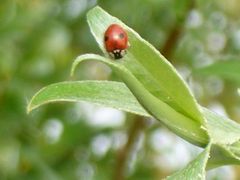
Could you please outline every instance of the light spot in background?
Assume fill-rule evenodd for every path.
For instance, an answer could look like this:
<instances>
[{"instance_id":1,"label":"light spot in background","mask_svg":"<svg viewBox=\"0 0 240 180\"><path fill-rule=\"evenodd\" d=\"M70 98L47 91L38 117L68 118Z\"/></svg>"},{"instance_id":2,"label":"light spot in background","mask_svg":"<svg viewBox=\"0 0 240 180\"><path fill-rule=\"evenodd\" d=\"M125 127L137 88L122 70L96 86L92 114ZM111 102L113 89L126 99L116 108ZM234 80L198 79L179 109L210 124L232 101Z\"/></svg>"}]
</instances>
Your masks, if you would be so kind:
<instances>
[{"instance_id":1,"label":"light spot in background","mask_svg":"<svg viewBox=\"0 0 240 180\"><path fill-rule=\"evenodd\" d=\"M207 35L207 48L210 52L214 53L218 53L222 51L225 47L226 43L226 38L225 34L218 32L212 32Z\"/></svg>"},{"instance_id":2,"label":"light spot in background","mask_svg":"<svg viewBox=\"0 0 240 180\"><path fill-rule=\"evenodd\" d=\"M153 131L150 138L150 144L153 150L155 150L155 151L160 153L166 151L164 150L168 150L170 147L171 149L172 143L173 145L175 140L176 142L176 137L171 133L164 129L158 129L154 131Z\"/></svg>"},{"instance_id":3,"label":"light spot in background","mask_svg":"<svg viewBox=\"0 0 240 180\"><path fill-rule=\"evenodd\" d=\"M190 78L188 82L189 86L193 93L195 98L197 99L201 99L203 97L204 93L203 87L202 86L199 82L195 81L191 78Z\"/></svg>"},{"instance_id":4,"label":"light spot in background","mask_svg":"<svg viewBox=\"0 0 240 180\"><path fill-rule=\"evenodd\" d=\"M181 76L184 80L188 80L189 77L191 73L190 69L186 66L179 66L177 67L176 68L178 72L179 72Z\"/></svg>"},{"instance_id":5,"label":"light spot in background","mask_svg":"<svg viewBox=\"0 0 240 180\"><path fill-rule=\"evenodd\" d=\"M90 125L101 128L108 127L119 127L125 124L125 113L121 111L111 108L102 107L91 103L82 102L80 103L79 104L79 110L77 111L81 111L82 118Z\"/></svg>"},{"instance_id":6,"label":"light spot in background","mask_svg":"<svg viewBox=\"0 0 240 180\"><path fill-rule=\"evenodd\" d=\"M213 63L214 62L212 57L206 53L203 52L201 53L196 54L195 58L193 60L193 66L196 68L204 67L209 65Z\"/></svg>"},{"instance_id":7,"label":"light spot in background","mask_svg":"<svg viewBox=\"0 0 240 180\"><path fill-rule=\"evenodd\" d=\"M71 39L71 35L67 28L66 28L60 24L56 24L50 31L49 29L49 35L48 33L45 39L45 40L42 45L42 48L45 53L47 52L50 54L58 54L63 51L69 46Z\"/></svg>"},{"instance_id":8,"label":"light spot in background","mask_svg":"<svg viewBox=\"0 0 240 180\"><path fill-rule=\"evenodd\" d=\"M233 43L236 49L240 50L240 29L236 30L233 34L233 38L231 39L233 39Z\"/></svg>"},{"instance_id":9,"label":"light spot in background","mask_svg":"<svg viewBox=\"0 0 240 180\"><path fill-rule=\"evenodd\" d=\"M109 150L111 146L111 137L110 137L106 135L101 134L95 137L94 138L91 143L91 147L93 154L100 158L101 157L105 156L105 155Z\"/></svg>"},{"instance_id":10,"label":"light spot in background","mask_svg":"<svg viewBox=\"0 0 240 180\"><path fill-rule=\"evenodd\" d=\"M77 17L85 11L87 7L87 0L68 0L70 1L66 1L65 8L64 8L66 16L70 19L76 18Z\"/></svg>"},{"instance_id":11,"label":"light spot in background","mask_svg":"<svg viewBox=\"0 0 240 180\"><path fill-rule=\"evenodd\" d=\"M200 149L195 146L189 144L184 141L180 138L165 129L158 129L154 131L153 131L150 137L150 145L155 152L157 153L153 160L155 165L156 166L163 170L168 171L174 171L184 167L189 162L200 153Z\"/></svg>"},{"instance_id":12,"label":"light spot in background","mask_svg":"<svg viewBox=\"0 0 240 180\"><path fill-rule=\"evenodd\" d=\"M224 14L220 12L212 12L209 19L211 24L213 27L214 28L219 30L223 30L227 25L227 20Z\"/></svg>"},{"instance_id":13,"label":"light spot in background","mask_svg":"<svg viewBox=\"0 0 240 180\"><path fill-rule=\"evenodd\" d=\"M72 118L71 122L74 123L76 123L82 120L82 119L85 115L83 114L87 113L85 111L89 112L87 110L87 108L82 107L85 105L82 105L86 103L82 102L76 102L75 104L74 102L74 107L68 111L71 111L68 113L72 116L74 116L74 120L72 117L71 120Z\"/></svg>"},{"instance_id":14,"label":"light spot in background","mask_svg":"<svg viewBox=\"0 0 240 180\"><path fill-rule=\"evenodd\" d=\"M212 102L209 106L208 104L208 109L209 109L216 113L225 117L229 117L228 116L225 109L223 105L217 102Z\"/></svg>"},{"instance_id":15,"label":"light spot in background","mask_svg":"<svg viewBox=\"0 0 240 180\"><path fill-rule=\"evenodd\" d=\"M32 65L31 63L30 73L31 75L39 77L44 77L49 75L54 72L55 66L52 59L50 59L43 57L38 57L38 59L35 59L33 63Z\"/></svg>"},{"instance_id":16,"label":"light spot in background","mask_svg":"<svg viewBox=\"0 0 240 180\"><path fill-rule=\"evenodd\" d=\"M96 5L97 4L97 0L69 0L68 2L67 0L63 9L65 14L68 19L73 19L78 17L83 13L90 7L92 7Z\"/></svg>"},{"instance_id":17,"label":"light spot in background","mask_svg":"<svg viewBox=\"0 0 240 180\"><path fill-rule=\"evenodd\" d=\"M102 80L106 80L108 78L112 71L111 68L110 68L106 65L102 63L98 63L94 62L93 63L89 63L89 65L84 68L85 73L83 74L85 74L87 79L93 79Z\"/></svg>"},{"instance_id":18,"label":"light spot in background","mask_svg":"<svg viewBox=\"0 0 240 180\"><path fill-rule=\"evenodd\" d=\"M64 129L62 122L60 120L56 119L52 119L48 120L44 125L43 130L44 135L46 139L47 143L52 144L57 143L59 140L63 132L63 127Z\"/></svg>"},{"instance_id":19,"label":"light spot in background","mask_svg":"<svg viewBox=\"0 0 240 180\"><path fill-rule=\"evenodd\" d=\"M124 124L125 118L125 114L122 112L115 109L109 108L105 108L101 107L103 108L98 108L92 115L92 117L90 121L89 121L92 125L99 126L103 125L104 126L110 126L115 127L122 126Z\"/></svg>"},{"instance_id":20,"label":"light spot in background","mask_svg":"<svg viewBox=\"0 0 240 180\"><path fill-rule=\"evenodd\" d=\"M156 158L154 162L155 164L156 165L163 170L170 171L174 171L182 168L187 165L187 163L191 160L189 154L188 150L183 145L179 143L176 143L172 146L174 146L175 150L169 150L169 152L167 153L162 154L158 156L156 156Z\"/></svg>"},{"instance_id":21,"label":"light spot in background","mask_svg":"<svg viewBox=\"0 0 240 180\"><path fill-rule=\"evenodd\" d=\"M187 24L186 22L187 27L192 28L196 28L202 25L203 19L201 13L197 10L192 10L189 15L187 19Z\"/></svg>"},{"instance_id":22,"label":"light spot in background","mask_svg":"<svg viewBox=\"0 0 240 180\"><path fill-rule=\"evenodd\" d=\"M187 39L188 48L190 51L190 53L195 55L199 54L204 53L204 47L202 42L193 38L192 36L189 36L188 41ZM186 48L185 44L183 47L184 48Z\"/></svg>"},{"instance_id":23,"label":"light spot in background","mask_svg":"<svg viewBox=\"0 0 240 180\"><path fill-rule=\"evenodd\" d=\"M97 4L97 0L88 0L88 6L91 7Z\"/></svg>"},{"instance_id":24,"label":"light spot in background","mask_svg":"<svg viewBox=\"0 0 240 180\"><path fill-rule=\"evenodd\" d=\"M82 109L82 105L81 102L76 102L75 104L74 102L70 108L67 108L67 110L64 116L68 123L73 124L80 123L78 122L83 121L84 113Z\"/></svg>"},{"instance_id":25,"label":"light spot in background","mask_svg":"<svg viewBox=\"0 0 240 180\"><path fill-rule=\"evenodd\" d=\"M76 172L77 179L88 180L93 180L94 178L94 173L95 173L94 169L92 165L88 163L79 163L81 164L77 167Z\"/></svg>"},{"instance_id":26,"label":"light spot in background","mask_svg":"<svg viewBox=\"0 0 240 180\"><path fill-rule=\"evenodd\" d=\"M205 88L207 92L207 94L211 95L212 96L216 96L222 93L224 86L224 82L219 78L215 76L210 76L212 77L207 78L205 82L204 81Z\"/></svg>"},{"instance_id":27,"label":"light spot in background","mask_svg":"<svg viewBox=\"0 0 240 180\"><path fill-rule=\"evenodd\" d=\"M117 150L118 150L123 147L126 143L127 139L127 134L123 132L118 131L114 131L112 135L112 149Z\"/></svg>"},{"instance_id":28,"label":"light spot in background","mask_svg":"<svg viewBox=\"0 0 240 180\"><path fill-rule=\"evenodd\" d=\"M144 133L141 132L139 135L137 140L135 141L134 146L131 152L130 153L128 160L127 169L127 175L129 176L133 174L135 170L137 161L139 156L140 156L139 154L141 149L143 148L145 137Z\"/></svg>"},{"instance_id":29,"label":"light spot in background","mask_svg":"<svg viewBox=\"0 0 240 180\"><path fill-rule=\"evenodd\" d=\"M230 166L226 166L222 167L208 171L206 175L206 179L209 180L235 180L236 178L235 179L235 174L234 169Z\"/></svg>"}]
</instances>

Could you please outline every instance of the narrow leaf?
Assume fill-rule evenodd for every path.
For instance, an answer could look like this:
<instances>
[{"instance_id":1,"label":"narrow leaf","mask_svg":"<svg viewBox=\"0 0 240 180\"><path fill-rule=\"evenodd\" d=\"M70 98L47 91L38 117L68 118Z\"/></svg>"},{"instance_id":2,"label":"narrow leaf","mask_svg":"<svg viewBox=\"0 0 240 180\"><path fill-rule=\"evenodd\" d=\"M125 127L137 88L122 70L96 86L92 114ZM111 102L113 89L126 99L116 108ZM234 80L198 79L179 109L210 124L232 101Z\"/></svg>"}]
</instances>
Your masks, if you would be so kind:
<instances>
[{"instance_id":1,"label":"narrow leaf","mask_svg":"<svg viewBox=\"0 0 240 180\"><path fill-rule=\"evenodd\" d=\"M211 137L213 143L218 144L232 144L240 140L240 124L239 124L234 121L219 115L205 108L203 108L203 112L207 120L207 125L209 134Z\"/></svg>"},{"instance_id":2,"label":"narrow leaf","mask_svg":"<svg viewBox=\"0 0 240 180\"><path fill-rule=\"evenodd\" d=\"M85 101L94 103L109 107L110 107L140 115L150 117L150 115L145 111L132 94L123 83L114 82L108 81L76 81L72 82L63 82L50 85L42 89L34 95L30 102L28 106L28 112L29 112L38 107L45 104L55 102L63 101L70 102Z\"/></svg>"},{"instance_id":3,"label":"narrow leaf","mask_svg":"<svg viewBox=\"0 0 240 180\"><path fill-rule=\"evenodd\" d=\"M197 145L204 146L208 143L208 138L205 130L201 128L201 124L198 122L192 120L177 111L164 102L152 95L139 81L135 76L133 76L131 72L127 69L123 65L115 63L109 59L98 55L90 54L87 54L80 56L74 61L71 72L73 73L76 67L80 62L90 60L96 60L104 63L112 68L123 80L139 102L150 114L163 123L170 129L180 136L192 143Z\"/></svg>"},{"instance_id":4,"label":"narrow leaf","mask_svg":"<svg viewBox=\"0 0 240 180\"><path fill-rule=\"evenodd\" d=\"M109 65L119 76L131 91L143 107L151 114L180 136L198 145L205 146L208 142L208 136L205 130L205 125L204 118L201 113L195 99L192 95L185 83L170 63L151 45L140 37L139 35L116 18L111 16L99 7L96 7L89 11L87 17L90 28L100 47L107 57L108 55L105 49L103 40L104 38L104 33L110 24L118 23L127 31L129 37L130 47L127 51L127 53L121 60L115 61L111 59L95 56L97 55L92 55L94 60L98 59L104 63ZM89 60L91 58L82 56L75 61L80 61L85 58ZM73 68L73 72L77 63L74 63Z\"/></svg>"},{"instance_id":5,"label":"narrow leaf","mask_svg":"<svg viewBox=\"0 0 240 180\"><path fill-rule=\"evenodd\" d=\"M124 84L120 82L104 81L78 81L76 82L63 82L50 85L42 89L34 95L30 102L28 106L28 112L29 112L38 107L45 104L62 101L69 102L85 101L94 103L109 107L144 116L151 117L142 107L130 91ZM210 160L208 164L208 168L212 168L224 165L231 164L239 164L240 150L240 144L238 140L240 130L238 128L240 125L226 118L224 118L204 108L203 109L204 113L207 120L207 123L210 130L210 135L216 144L212 147L212 151Z\"/></svg>"},{"instance_id":6,"label":"narrow leaf","mask_svg":"<svg viewBox=\"0 0 240 180\"><path fill-rule=\"evenodd\" d=\"M198 156L197 158L187 165L184 169L179 171L172 175L168 177L167 176L167 180L204 180L205 178L205 170L206 166L209 156L211 145L208 145L204 151L199 155Z\"/></svg>"},{"instance_id":7,"label":"narrow leaf","mask_svg":"<svg viewBox=\"0 0 240 180\"><path fill-rule=\"evenodd\" d=\"M208 159L207 169L211 169L226 165L238 164L239 166L240 162L240 158L239 154L235 153L229 146L225 145L223 145L213 144L211 148L211 153L209 161ZM240 152L238 148L238 153ZM231 144L230 146L232 146Z\"/></svg>"},{"instance_id":8,"label":"narrow leaf","mask_svg":"<svg viewBox=\"0 0 240 180\"><path fill-rule=\"evenodd\" d=\"M203 112L207 120L207 128L213 144L215 145L212 151L212 155L209 162L208 166L211 168L229 164L240 164L240 124L236 123L236 122L225 117L219 115L205 108L203 108Z\"/></svg>"}]
</instances>

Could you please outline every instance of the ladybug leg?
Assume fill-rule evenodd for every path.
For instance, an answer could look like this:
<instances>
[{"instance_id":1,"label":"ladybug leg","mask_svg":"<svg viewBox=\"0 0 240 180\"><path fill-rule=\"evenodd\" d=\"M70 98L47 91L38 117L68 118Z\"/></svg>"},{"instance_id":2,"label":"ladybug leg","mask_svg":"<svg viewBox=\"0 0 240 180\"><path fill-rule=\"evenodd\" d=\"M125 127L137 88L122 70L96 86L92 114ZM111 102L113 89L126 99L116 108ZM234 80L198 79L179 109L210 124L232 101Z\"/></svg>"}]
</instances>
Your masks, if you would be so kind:
<instances>
[{"instance_id":1,"label":"ladybug leg","mask_svg":"<svg viewBox=\"0 0 240 180\"><path fill-rule=\"evenodd\" d=\"M110 57L116 59L121 59L126 53L126 51L125 50L116 49L116 50L111 51L113 52L109 52Z\"/></svg>"},{"instance_id":2,"label":"ladybug leg","mask_svg":"<svg viewBox=\"0 0 240 180\"><path fill-rule=\"evenodd\" d=\"M109 54L111 58L115 58L115 56L113 52L109 52Z\"/></svg>"},{"instance_id":3,"label":"ladybug leg","mask_svg":"<svg viewBox=\"0 0 240 180\"><path fill-rule=\"evenodd\" d=\"M119 49L117 49L113 51L114 57L115 59L119 59L123 57L121 53L123 51Z\"/></svg>"}]
</instances>

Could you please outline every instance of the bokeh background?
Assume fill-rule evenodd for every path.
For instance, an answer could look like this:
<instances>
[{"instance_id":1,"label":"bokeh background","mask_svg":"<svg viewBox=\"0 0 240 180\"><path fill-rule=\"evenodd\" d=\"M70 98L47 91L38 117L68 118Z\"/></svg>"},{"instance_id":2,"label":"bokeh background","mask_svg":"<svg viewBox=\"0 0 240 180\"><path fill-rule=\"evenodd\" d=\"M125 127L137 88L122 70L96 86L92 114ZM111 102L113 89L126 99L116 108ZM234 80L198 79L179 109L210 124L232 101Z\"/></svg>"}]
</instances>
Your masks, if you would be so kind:
<instances>
[{"instance_id":1,"label":"bokeh background","mask_svg":"<svg viewBox=\"0 0 240 180\"><path fill-rule=\"evenodd\" d=\"M240 52L240 0L215 0L211 1L191 0L123 0L119 1L111 0L1 0L0 7L0 179L25 180L39 180L43 179L54 180L62 179L99 180L114 179L145 180L160 179L183 167L202 150L186 142L169 131L154 119L145 119L116 110L83 102L75 103L61 103L46 105L26 115L26 107L33 94L43 87L52 83L63 81L91 79L100 80L119 80L106 65L92 62L83 64L78 68L77 75L71 80L69 74L72 62L79 54L88 53L101 53L94 39L89 30L86 20L86 12L93 7L98 5L120 19L151 43L167 57L189 84L199 103L215 111L236 121L240 122L240 98L237 92L240 80L226 80L220 76L212 75L203 76L195 73L198 69L220 61L238 61ZM208 172L207 179L212 180L235 180L240 179L240 169L236 166L227 166Z\"/></svg>"}]
</instances>

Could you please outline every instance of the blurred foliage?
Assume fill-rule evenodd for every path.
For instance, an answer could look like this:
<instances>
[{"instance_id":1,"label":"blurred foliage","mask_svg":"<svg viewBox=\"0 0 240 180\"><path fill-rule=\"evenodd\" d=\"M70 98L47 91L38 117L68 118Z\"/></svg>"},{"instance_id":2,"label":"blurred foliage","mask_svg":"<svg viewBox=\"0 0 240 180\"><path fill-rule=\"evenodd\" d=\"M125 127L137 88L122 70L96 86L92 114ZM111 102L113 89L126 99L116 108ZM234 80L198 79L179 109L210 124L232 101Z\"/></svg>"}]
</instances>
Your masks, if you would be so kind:
<instances>
[{"instance_id":1,"label":"blurred foliage","mask_svg":"<svg viewBox=\"0 0 240 180\"><path fill-rule=\"evenodd\" d=\"M188 82L200 103L229 116L240 123L240 101L237 91L238 86L230 81L226 81L220 76L211 75L207 76L192 76L191 70L204 67L219 61L234 59L238 61L240 46L240 29L239 12L240 2L236 0L226 1L196 1L191 9L187 8L188 1L166 0L125 0L121 1L107 0L53 0L49 1L39 0L2 0L0 7L0 179L112 179L119 149L113 146L114 142L127 137L127 132L134 119L133 115L127 115L125 123L118 126L98 126L90 124L88 116L84 114L84 106L80 104L60 104L48 105L35 111L29 115L26 114L26 105L32 95L42 87L55 82L69 80L70 67L74 58L81 54L89 52L101 53L88 28L85 15L88 10L97 4L115 16L122 20L155 46L159 50L163 48L173 28L178 24L183 24L177 27L182 28L181 34L169 59ZM164 159L170 148L181 149L177 137L165 132L157 122L151 122L140 139L137 157L133 158L127 172L128 179L159 179L169 174L174 168L165 168L171 163ZM78 79L117 79L105 65L96 63L85 63L78 72ZM151 139L159 130L164 136L159 139L159 147L163 146L164 137L170 137L172 145L160 152L153 148ZM99 148L99 143L104 142L106 150ZM239 178L239 173L235 167L235 179ZM95 108L90 109L90 114L96 112ZM209 177L217 179L212 173ZM182 19L187 15L186 22ZM172 157L175 162L177 157ZM157 163L156 159L162 159Z\"/></svg>"}]
</instances>

